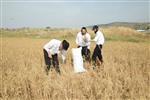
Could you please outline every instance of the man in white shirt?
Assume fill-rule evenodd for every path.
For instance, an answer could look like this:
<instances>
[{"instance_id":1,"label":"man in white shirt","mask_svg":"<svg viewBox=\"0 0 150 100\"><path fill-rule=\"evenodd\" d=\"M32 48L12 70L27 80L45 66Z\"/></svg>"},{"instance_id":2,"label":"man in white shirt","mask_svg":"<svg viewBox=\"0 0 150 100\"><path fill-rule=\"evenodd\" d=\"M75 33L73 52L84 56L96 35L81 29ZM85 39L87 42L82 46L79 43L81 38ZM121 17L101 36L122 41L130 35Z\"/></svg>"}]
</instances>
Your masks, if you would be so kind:
<instances>
[{"instance_id":1,"label":"man in white shirt","mask_svg":"<svg viewBox=\"0 0 150 100\"><path fill-rule=\"evenodd\" d=\"M92 57L93 65L94 63L94 67L93 70L96 66L96 62L97 56L102 65L103 61L102 50L101 52L102 48L103 45L105 40L104 37L103 33L100 31L98 26L96 25L94 25L93 28L94 33L96 34L94 39L93 40L95 43L96 41L96 46L93 53Z\"/></svg>"},{"instance_id":2,"label":"man in white shirt","mask_svg":"<svg viewBox=\"0 0 150 100\"><path fill-rule=\"evenodd\" d=\"M76 45L77 43L78 47L82 47L82 55L84 59L85 57L85 60L90 62L90 43L91 37L89 33L87 33L87 31L86 27L82 27L81 30L81 32L78 32L78 33L76 37Z\"/></svg>"},{"instance_id":3,"label":"man in white shirt","mask_svg":"<svg viewBox=\"0 0 150 100\"><path fill-rule=\"evenodd\" d=\"M65 40L64 40L61 42L60 40L52 39L52 40L48 42L48 43L44 45L43 49L45 62L46 66L46 71L48 75L48 71L50 70L51 65L53 65L56 71L60 74L59 63L58 59L58 55L59 51L61 52L62 56L63 64L65 61L65 53L68 49L69 47L69 43Z\"/></svg>"}]
</instances>

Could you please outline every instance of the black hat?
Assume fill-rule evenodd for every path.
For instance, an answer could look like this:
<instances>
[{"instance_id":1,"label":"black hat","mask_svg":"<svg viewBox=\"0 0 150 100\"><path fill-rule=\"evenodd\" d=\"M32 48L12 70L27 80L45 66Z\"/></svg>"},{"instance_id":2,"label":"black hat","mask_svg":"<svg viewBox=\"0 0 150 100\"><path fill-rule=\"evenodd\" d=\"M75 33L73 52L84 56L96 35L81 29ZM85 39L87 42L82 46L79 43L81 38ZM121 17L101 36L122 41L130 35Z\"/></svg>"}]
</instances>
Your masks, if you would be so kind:
<instances>
[{"instance_id":1,"label":"black hat","mask_svg":"<svg viewBox=\"0 0 150 100\"><path fill-rule=\"evenodd\" d=\"M63 49L66 50L69 48L69 42L65 40L63 40L62 43Z\"/></svg>"},{"instance_id":2,"label":"black hat","mask_svg":"<svg viewBox=\"0 0 150 100\"><path fill-rule=\"evenodd\" d=\"M82 27L81 29L85 29L86 31L86 27Z\"/></svg>"},{"instance_id":3,"label":"black hat","mask_svg":"<svg viewBox=\"0 0 150 100\"><path fill-rule=\"evenodd\" d=\"M94 25L92 29L92 30L97 29L98 29L98 26L96 25Z\"/></svg>"}]
</instances>

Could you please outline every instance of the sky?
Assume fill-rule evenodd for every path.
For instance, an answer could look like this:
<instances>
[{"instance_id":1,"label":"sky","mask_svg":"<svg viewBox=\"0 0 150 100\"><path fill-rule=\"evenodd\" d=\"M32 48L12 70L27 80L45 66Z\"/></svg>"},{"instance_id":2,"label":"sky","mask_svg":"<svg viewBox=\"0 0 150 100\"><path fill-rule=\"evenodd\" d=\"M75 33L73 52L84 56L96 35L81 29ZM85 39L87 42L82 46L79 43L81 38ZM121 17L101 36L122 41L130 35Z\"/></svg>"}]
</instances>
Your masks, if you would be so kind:
<instances>
[{"instance_id":1,"label":"sky","mask_svg":"<svg viewBox=\"0 0 150 100\"><path fill-rule=\"evenodd\" d=\"M0 17L1 15L1 27L9 28L28 27L48 27L46 26L53 27L66 28L75 27L79 27L92 25L99 24L104 24L114 22L150 22L150 0L1 0L0 4L1 4L0 10L1 12Z\"/></svg>"}]
</instances>

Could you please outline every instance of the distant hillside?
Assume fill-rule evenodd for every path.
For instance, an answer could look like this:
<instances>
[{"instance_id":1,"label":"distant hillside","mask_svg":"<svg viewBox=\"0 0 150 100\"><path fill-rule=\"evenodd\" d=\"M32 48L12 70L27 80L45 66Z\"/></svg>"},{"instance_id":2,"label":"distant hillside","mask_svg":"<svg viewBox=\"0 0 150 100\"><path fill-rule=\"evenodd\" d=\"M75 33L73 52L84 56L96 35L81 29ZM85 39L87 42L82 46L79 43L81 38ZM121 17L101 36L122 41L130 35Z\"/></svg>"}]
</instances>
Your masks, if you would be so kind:
<instances>
[{"instance_id":1,"label":"distant hillside","mask_svg":"<svg viewBox=\"0 0 150 100\"><path fill-rule=\"evenodd\" d=\"M149 30L150 28L150 23L137 23L123 22L112 22L114 23L104 24L100 24L97 26L104 27L127 27L137 30ZM93 26L88 26L91 27Z\"/></svg>"}]
</instances>

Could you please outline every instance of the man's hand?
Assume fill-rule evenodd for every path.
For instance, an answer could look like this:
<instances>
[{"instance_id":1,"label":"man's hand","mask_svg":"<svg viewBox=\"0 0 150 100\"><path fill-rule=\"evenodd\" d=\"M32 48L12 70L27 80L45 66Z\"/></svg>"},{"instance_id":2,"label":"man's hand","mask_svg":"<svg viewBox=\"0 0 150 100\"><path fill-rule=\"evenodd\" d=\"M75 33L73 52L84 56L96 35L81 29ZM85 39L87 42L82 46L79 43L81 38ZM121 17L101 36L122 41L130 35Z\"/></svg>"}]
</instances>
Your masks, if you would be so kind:
<instances>
[{"instance_id":1,"label":"man's hand","mask_svg":"<svg viewBox=\"0 0 150 100\"><path fill-rule=\"evenodd\" d=\"M49 59L50 58L52 58L52 56L50 52L48 52Z\"/></svg>"},{"instance_id":2,"label":"man's hand","mask_svg":"<svg viewBox=\"0 0 150 100\"><path fill-rule=\"evenodd\" d=\"M66 64L66 59L65 59L61 62L64 64Z\"/></svg>"},{"instance_id":3,"label":"man's hand","mask_svg":"<svg viewBox=\"0 0 150 100\"><path fill-rule=\"evenodd\" d=\"M64 56L62 56L62 63L65 64L66 62L66 60Z\"/></svg>"}]
</instances>

